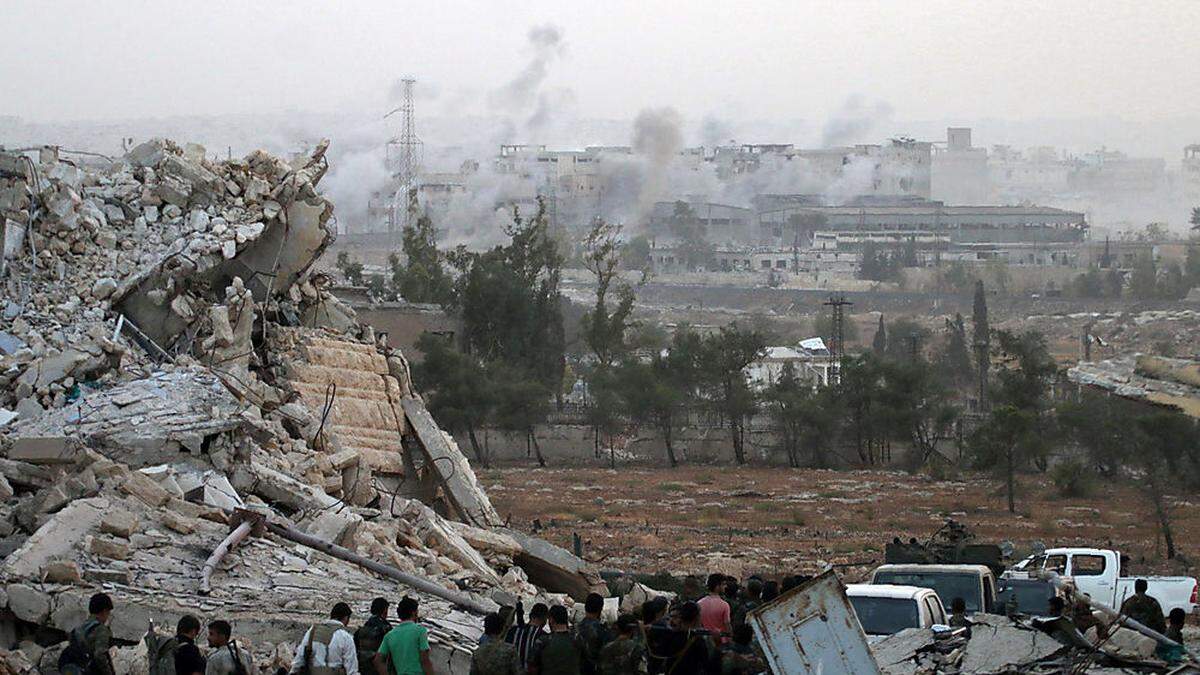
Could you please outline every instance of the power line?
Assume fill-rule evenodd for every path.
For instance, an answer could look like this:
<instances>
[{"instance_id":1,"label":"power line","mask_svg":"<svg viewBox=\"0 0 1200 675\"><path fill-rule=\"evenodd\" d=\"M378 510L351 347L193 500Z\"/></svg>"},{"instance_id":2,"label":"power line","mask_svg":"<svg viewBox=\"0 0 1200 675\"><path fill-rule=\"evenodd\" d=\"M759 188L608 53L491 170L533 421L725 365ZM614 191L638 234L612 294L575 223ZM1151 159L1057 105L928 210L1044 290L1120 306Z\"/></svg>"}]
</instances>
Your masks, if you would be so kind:
<instances>
[{"instance_id":1,"label":"power line","mask_svg":"<svg viewBox=\"0 0 1200 675\"><path fill-rule=\"evenodd\" d=\"M389 234L394 234L397 229L409 224L409 219L415 210L416 192L418 185L418 172L423 159L423 143L417 135L415 128L415 109L413 95L413 90L416 79L411 78L403 78L402 104L385 115L385 119L398 112L402 115L400 134L388 141L386 149L386 161L398 186L388 210L388 222Z\"/></svg>"}]
</instances>

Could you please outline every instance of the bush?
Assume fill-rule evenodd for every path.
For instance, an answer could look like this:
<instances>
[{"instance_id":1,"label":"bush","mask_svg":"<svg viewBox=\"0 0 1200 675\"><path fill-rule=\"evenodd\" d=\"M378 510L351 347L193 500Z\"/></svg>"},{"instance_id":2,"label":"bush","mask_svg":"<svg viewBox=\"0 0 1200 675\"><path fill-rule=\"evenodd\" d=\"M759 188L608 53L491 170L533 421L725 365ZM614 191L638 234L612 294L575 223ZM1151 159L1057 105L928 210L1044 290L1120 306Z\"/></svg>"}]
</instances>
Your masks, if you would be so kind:
<instances>
[{"instance_id":1,"label":"bush","mask_svg":"<svg viewBox=\"0 0 1200 675\"><path fill-rule=\"evenodd\" d=\"M1092 471L1084 462L1076 459L1069 459L1055 464L1049 472L1050 478L1059 496L1066 498L1083 497L1090 495L1092 491L1094 479Z\"/></svg>"}]
</instances>

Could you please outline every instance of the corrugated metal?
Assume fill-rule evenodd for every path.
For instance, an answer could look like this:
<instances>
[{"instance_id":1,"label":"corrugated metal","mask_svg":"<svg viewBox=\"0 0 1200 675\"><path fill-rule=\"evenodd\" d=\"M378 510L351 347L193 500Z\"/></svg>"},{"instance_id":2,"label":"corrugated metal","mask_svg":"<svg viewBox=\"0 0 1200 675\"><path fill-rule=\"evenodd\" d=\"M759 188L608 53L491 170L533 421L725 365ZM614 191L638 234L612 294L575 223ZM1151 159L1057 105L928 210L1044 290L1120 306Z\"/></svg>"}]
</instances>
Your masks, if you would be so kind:
<instances>
[{"instance_id":1,"label":"corrugated metal","mask_svg":"<svg viewBox=\"0 0 1200 675\"><path fill-rule=\"evenodd\" d=\"M748 618L764 651L772 672L781 675L879 675L880 671L856 616L846 596L844 586L832 570L749 614Z\"/></svg>"}]
</instances>

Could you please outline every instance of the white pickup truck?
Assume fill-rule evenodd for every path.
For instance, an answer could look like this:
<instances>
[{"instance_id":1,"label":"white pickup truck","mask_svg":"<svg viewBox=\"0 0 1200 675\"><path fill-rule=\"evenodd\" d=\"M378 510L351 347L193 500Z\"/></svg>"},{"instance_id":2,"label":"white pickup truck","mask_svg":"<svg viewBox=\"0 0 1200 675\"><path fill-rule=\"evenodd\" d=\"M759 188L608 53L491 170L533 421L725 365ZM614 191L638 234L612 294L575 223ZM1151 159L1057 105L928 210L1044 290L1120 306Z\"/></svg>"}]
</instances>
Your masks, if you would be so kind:
<instances>
[{"instance_id":1,"label":"white pickup truck","mask_svg":"<svg viewBox=\"0 0 1200 675\"><path fill-rule=\"evenodd\" d=\"M1148 584L1148 594L1158 600L1166 615L1176 606L1191 614L1197 603L1197 579L1190 577L1141 576L1122 576L1122 560L1118 551L1104 549L1081 548L1054 548L1021 561L1013 568L1031 572L1049 570L1071 579L1077 589L1118 610L1124 600L1134 594L1134 586L1137 579L1145 579Z\"/></svg>"}]
</instances>

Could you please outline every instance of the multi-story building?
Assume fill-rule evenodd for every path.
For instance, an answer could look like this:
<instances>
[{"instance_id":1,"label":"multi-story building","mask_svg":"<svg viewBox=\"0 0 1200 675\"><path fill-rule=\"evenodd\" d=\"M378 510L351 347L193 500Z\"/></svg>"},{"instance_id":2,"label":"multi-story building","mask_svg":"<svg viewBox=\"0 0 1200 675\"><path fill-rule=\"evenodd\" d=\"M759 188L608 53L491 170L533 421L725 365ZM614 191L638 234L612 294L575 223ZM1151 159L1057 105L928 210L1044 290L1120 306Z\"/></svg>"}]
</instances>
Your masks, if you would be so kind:
<instances>
[{"instance_id":1,"label":"multi-story building","mask_svg":"<svg viewBox=\"0 0 1200 675\"><path fill-rule=\"evenodd\" d=\"M952 127L947 129L947 140L944 147L935 145L931 169L931 198L950 204L970 205L989 203L988 153L986 149L972 146L970 128L958 128Z\"/></svg>"}]
</instances>

